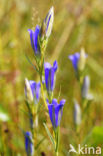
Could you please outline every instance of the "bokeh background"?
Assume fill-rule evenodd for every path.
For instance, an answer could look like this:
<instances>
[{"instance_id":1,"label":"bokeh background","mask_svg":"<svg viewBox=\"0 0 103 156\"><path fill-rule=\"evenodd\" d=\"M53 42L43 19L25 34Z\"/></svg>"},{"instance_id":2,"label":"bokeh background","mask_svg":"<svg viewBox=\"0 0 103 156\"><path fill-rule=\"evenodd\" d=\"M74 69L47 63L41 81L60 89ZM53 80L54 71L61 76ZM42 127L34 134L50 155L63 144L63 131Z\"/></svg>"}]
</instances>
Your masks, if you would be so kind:
<instances>
[{"instance_id":1,"label":"bokeh background","mask_svg":"<svg viewBox=\"0 0 103 156\"><path fill-rule=\"evenodd\" d=\"M52 33L49 40L45 55L45 60L51 63L55 60L57 60L59 65L59 69L57 75L55 91L55 97L57 97L61 89L61 94L60 99L65 98L66 102L64 109L63 116L61 124L61 141L59 150L60 152L60 156L68 155L69 145L70 144L74 145L76 148L78 143L82 143L86 140L86 144L103 147L102 142L103 144L103 1L101 0L32 0L0 0L0 155L5 156L25 156L24 137L20 129L21 128L25 130L25 131L29 129L27 116L25 115L24 88L24 81L25 77L34 80L38 80L38 76L32 67L28 62L25 56L25 53L33 63L35 62L34 58L34 54L30 44L30 40L28 31L28 28L35 28L36 24L40 24L45 17L50 7L53 5L55 9L55 15L53 29ZM86 73L90 76L91 84L91 88L90 90L94 96L94 98L91 104L84 124L82 124L80 132L78 135L75 131L73 117L73 98L77 99L79 104L81 103L80 94L80 90L79 86L75 77L74 70L70 61L67 56L76 52L79 52L83 46L88 56L86 68ZM38 137L41 138L45 136L46 138L40 146L36 155L40 155L44 152L46 156L53 156L54 152L49 139L42 124L45 119L43 112L41 110L41 116L39 120L40 124L40 128Z\"/></svg>"}]
</instances>

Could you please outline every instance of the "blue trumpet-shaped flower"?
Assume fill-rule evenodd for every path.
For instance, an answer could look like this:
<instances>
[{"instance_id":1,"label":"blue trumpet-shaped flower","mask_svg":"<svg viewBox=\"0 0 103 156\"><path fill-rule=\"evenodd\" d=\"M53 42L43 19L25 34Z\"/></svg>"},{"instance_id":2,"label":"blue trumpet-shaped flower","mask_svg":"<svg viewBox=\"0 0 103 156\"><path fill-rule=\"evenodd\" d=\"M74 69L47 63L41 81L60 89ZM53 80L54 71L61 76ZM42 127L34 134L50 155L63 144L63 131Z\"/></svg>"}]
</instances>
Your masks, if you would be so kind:
<instances>
[{"instance_id":1,"label":"blue trumpet-shaped flower","mask_svg":"<svg viewBox=\"0 0 103 156\"><path fill-rule=\"evenodd\" d=\"M26 132L25 135L25 148L27 155L28 156L33 156L34 152L34 149L32 140L32 136L31 132Z\"/></svg>"},{"instance_id":2,"label":"blue trumpet-shaped flower","mask_svg":"<svg viewBox=\"0 0 103 156\"><path fill-rule=\"evenodd\" d=\"M61 119L63 111L63 107L65 103L65 99L62 99L60 102L60 104L58 104L56 99L53 99L51 104L49 104L49 100L47 100L48 107L50 119L54 128L58 127L60 124Z\"/></svg>"},{"instance_id":3,"label":"blue trumpet-shaped flower","mask_svg":"<svg viewBox=\"0 0 103 156\"><path fill-rule=\"evenodd\" d=\"M80 54L78 53L74 53L76 54L70 55L68 57L72 62L74 68L77 72L78 67L78 63L80 56Z\"/></svg>"},{"instance_id":4,"label":"blue trumpet-shaped flower","mask_svg":"<svg viewBox=\"0 0 103 156\"><path fill-rule=\"evenodd\" d=\"M34 99L35 104L37 104L39 100L40 96L40 92L41 88L40 82L36 83L37 82L30 80L29 82L26 77L25 82L25 95L28 101L29 100L31 103Z\"/></svg>"},{"instance_id":5,"label":"blue trumpet-shaped flower","mask_svg":"<svg viewBox=\"0 0 103 156\"><path fill-rule=\"evenodd\" d=\"M78 52L72 55L69 55L68 57L72 62L74 69L77 73L78 69L78 64L80 60L80 65L81 67L80 68L83 66L84 69L85 60L87 56L87 54L85 54L82 50L81 53L78 53Z\"/></svg>"},{"instance_id":6,"label":"blue trumpet-shaped flower","mask_svg":"<svg viewBox=\"0 0 103 156\"><path fill-rule=\"evenodd\" d=\"M40 27L37 25L35 29L35 31L34 31L30 29L28 29L30 35L31 45L33 49L34 53L36 57L40 57L41 55L40 47L39 42L39 37L38 39L40 31Z\"/></svg>"},{"instance_id":7,"label":"blue trumpet-shaped flower","mask_svg":"<svg viewBox=\"0 0 103 156\"><path fill-rule=\"evenodd\" d=\"M55 80L55 72L56 72L58 67L57 62L58 61L54 61L53 66L53 68L49 63L45 63L44 66L45 74L45 78L46 88L49 94L54 90Z\"/></svg>"}]
</instances>

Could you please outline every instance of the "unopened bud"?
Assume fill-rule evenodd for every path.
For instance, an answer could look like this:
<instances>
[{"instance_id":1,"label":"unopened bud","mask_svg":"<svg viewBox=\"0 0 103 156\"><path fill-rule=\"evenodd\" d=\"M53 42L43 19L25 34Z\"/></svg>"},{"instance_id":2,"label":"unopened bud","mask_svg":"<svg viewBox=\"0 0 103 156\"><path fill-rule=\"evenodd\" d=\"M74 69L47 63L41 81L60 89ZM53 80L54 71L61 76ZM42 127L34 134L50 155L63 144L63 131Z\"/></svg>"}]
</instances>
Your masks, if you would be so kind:
<instances>
[{"instance_id":1,"label":"unopened bud","mask_svg":"<svg viewBox=\"0 0 103 156\"><path fill-rule=\"evenodd\" d=\"M76 125L80 125L81 123L81 109L78 103L76 102L78 101L74 101L74 121Z\"/></svg>"},{"instance_id":2,"label":"unopened bud","mask_svg":"<svg viewBox=\"0 0 103 156\"><path fill-rule=\"evenodd\" d=\"M85 76L83 80L82 91L82 97L85 98L88 96L88 93L90 85L90 80L89 76Z\"/></svg>"},{"instance_id":3,"label":"unopened bud","mask_svg":"<svg viewBox=\"0 0 103 156\"><path fill-rule=\"evenodd\" d=\"M85 76L83 80L82 91L82 97L88 100L92 100L93 99L93 95L89 93L90 84L90 80L89 76Z\"/></svg>"},{"instance_id":4,"label":"unopened bud","mask_svg":"<svg viewBox=\"0 0 103 156\"><path fill-rule=\"evenodd\" d=\"M31 89L30 84L27 78L25 78L25 90L24 88L26 98L28 102L32 102L33 100L33 95Z\"/></svg>"},{"instance_id":5,"label":"unopened bud","mask_svg":"<svg viewBox=\"0 0 103 156\"><path fill-rule=\"evenodd\" d=\"M78 63L78 69L81 71L83 71L85 67L86 60L87 54L85 52L84 48L82 48L80 53L80 57Z\"/></svg>"},{"instance_id":6,"label":"unopened bud","mask_svg":"<svg viewBox=\"0 0 103 156\"><path fill-rule=\"evenodd\" d=\"M51 7L47 15L42 24L41 29L41 33L40 34L42 38L46 37L47 39L50 35L52 30L54 18L54 9L55 8Z\"/></svg>"},{"instance_id":7,"label":"unopened bud","mask_svg":"<svg viewBox=\"0 0 103 156\"><path fill-rule=\"evenodd\" d=\"M33 140L31 132L26 132L25 135L25 148L27 155L28 156L33 156L34 154L34 149Z\"/></svg>"}]
</instances>

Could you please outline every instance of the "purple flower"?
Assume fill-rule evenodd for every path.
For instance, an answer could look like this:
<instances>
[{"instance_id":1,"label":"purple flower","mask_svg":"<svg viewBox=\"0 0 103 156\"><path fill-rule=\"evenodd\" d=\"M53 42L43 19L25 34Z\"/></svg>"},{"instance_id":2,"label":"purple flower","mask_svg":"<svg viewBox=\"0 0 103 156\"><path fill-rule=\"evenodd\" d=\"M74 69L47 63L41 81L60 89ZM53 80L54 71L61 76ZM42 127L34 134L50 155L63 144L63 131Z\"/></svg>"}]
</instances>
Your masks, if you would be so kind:
<instances>
[{"instance_id":1,"label":"purple flower","mask_svg":"<svg viewBox=\"0 0 103 156\"><path fill-rule=\"evenodd\" d=\"M51 104L49 104L49 100L47 100L48 107L50 119L54 128L58 127L60 124L61 119L63 111L63 107L65 103L65 99L62 99L60 102L60 104L58 104L56 99L53 99Z\"/></svg>"},{"instance_id":2,"label":"purple flower","mask_svg":"<svg viewBox=\"0 0 103 156\"><path fill-rule=\"evenodd\" d=\"M54 83L55 79L55 72L57 71L58 65L57 66L57 61L54 61L53 66L53 68L49 63L45 63L44 66L45 74L45 78L46 88L49 94L54 90L55 81Z\"/></svg>"},{"instance_id":3,"label":"purple flower","mask_svg":"<svg viewBox=\"0 0 103 156\"><path fill-rule=\"evenodd\" d=\"M34 31L30 29L28 29L30 35L31 45L34 51L34 53L36 57L40 57L41 55L40 47L39 43L39 39L38 39L40 31L40 27L37 25L35 29L35 31Z\"/></svg>"},{"instance_id":4,"label":"purple flower","mask_svg":"<svg viewBox=\"0 0 103 156\"><path fill-rule=\"evenodd\" d=\"M81 53L78 53L78 52L72 55L69 55L68 57L71 61L73 65L75 71L77 72L78 70L78 64L80 60L80 65L83 66L84 66L85 60L87 56L87 54L85 54L82 50ZM83 56L82 57L82 55L83 55Z\"/></svg>"},{"instance_id":5,"label":"purple flower","mask_svg":"<svg viewBox=\"0 0 103 156\"><path fill-rule=\"evenodd\" d=\"M78 66L78 62L80 57L80 53L76 53L72 55L69 55L68 57L72 62L74 68L77 72Z\"/></svg>"},{"instance_id":6,"label":"purple flower","mask_svg":"<svg viewBox=\"0 0 103 156\"><path fill-rule=\"evenodd\" d=\"M33 156L34 152L34 149L32 141L32 136L31 132L26 132L25 135L25 148L27 155L28 156Z\"/></svg>"},{"instance_id":7,"label":"purple flower","mask_svg":"<svg viewBox=\"0 0 103 156\"><path fill-rule=\"evenodd\" d=\"M34 98L35 105L36 104L37 104L39 100L40 96L40 92L41 88L40 82L36 83L37 82L30 80L29 82L26 77L25 82L25 95L27 99L28 100L32 102Z\"/></svg>"}]
</instances>

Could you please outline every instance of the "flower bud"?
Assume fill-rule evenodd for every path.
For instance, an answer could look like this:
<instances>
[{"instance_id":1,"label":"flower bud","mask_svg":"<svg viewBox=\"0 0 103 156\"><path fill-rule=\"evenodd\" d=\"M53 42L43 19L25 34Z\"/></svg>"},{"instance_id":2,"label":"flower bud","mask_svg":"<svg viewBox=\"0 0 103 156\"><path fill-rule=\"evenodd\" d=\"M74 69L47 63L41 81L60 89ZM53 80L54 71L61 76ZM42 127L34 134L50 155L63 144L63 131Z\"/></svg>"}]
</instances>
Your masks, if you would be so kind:
<instances>
[{"instance_id":1,"label":"flower bud","mask_svg":"<svg viewBox=\"0 0 103 156\"><path fill-rule=\"evenodd\" d=\"M33 100L33 96L32 91L30 85L30 84L27 78L25 78L25 90L24 88L25 94L27 101L31 103Z\"/></svg>"},{"instance_id":2,"label":"flower bud","mask_svg":"<svg viewBox=\"0 0 103 156\"><path fill-rule=\"evenodd\" d=\"M54 9L55 8L51 7L46 17L43 22L41 27L41 31L40 35L42 38L46 37L47 39L50 35L52 30L54 18Z\"/></svg>"},{"instance_id":3,"label":"flower bud","mask_svg":"<svg viewBox=\"0 0 103 156\"><path fill-rule=\"evenodd\" d=\"M90 80L89 76L85 76L83 81L82 90L82 97L85 98L88 96L88 93L90 85Z\"/></svg>"},{"instance_id":4,"label":"flower bud","mask_svg":"<svg viewBox=\"0 0 103 156\"><path fill-rule=\"evenodd\" d=\"M32 136L31 132L26 132L25 135L25 148L27 155L28 156L33 156L34 152L33 141L32 140Z\"/></svg>"},{"instance_id":5,"label":"flower bud","mask_svg":"<svg viewBox=\"0 0 103 156\"><path fill-rule=\"evenodd\" d=\"M40 28L41 27L37 25L35 28L35 31L34 31L30 29L28 29L28 31L30 35L31 47L32 45L33 50L35 55L38 60L41 58L41 51L39 41Z\"/></svg>"},{"instance_id":6,"label":"flower bud","mask_svg":"<svg viewBox=\"0 0 103 156\"><path fill-rule=\"evenodd\" d=\"M86 60L87 54L86 56L85 51L82 47L80 54L80 57L78 63L78 69L81 71L83 71L85 67Z\"/></svg>"},{"instance_id":7,"label":"flower bud","mask_svg":"<svg viewBox=\"0 0 103 156\"><path fill-rule=\"evenodd\" d=\"M41 87L40 82L36 82L32 80L28 81L26 77L25 82L25 95L29 103L30 102L34 101L35 105L36 104L39 102L40 96Z\"/></svg>"},{"instance_id":8,"label":"flower bud","mask_svg":"<svg viewBox=\"0 0 103 156\"><path fill-rule=\"evenodd\" d=\"M81 109L78 103L76 102L78 101L74 101L74 121L76 125L80 125L81 123Z\"/></svg>"},{"instance_id":9,"label":"flower bud","mask_svg":"<svg viewBox=\"0 0 103 156\"><path fill-rule=\"evenodd\" d=\"M82 97L86 99L91 100L93 99L93 95L89 93L90 84L90 80L89 76L85 76L83 81L82 90Z\"/></svg>"}]
</instances>

